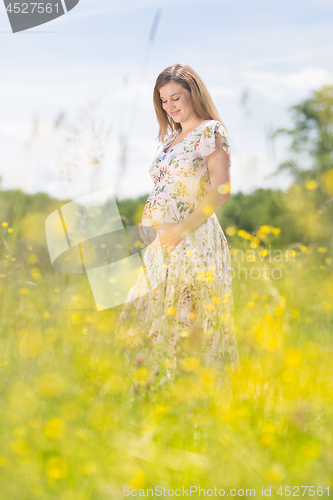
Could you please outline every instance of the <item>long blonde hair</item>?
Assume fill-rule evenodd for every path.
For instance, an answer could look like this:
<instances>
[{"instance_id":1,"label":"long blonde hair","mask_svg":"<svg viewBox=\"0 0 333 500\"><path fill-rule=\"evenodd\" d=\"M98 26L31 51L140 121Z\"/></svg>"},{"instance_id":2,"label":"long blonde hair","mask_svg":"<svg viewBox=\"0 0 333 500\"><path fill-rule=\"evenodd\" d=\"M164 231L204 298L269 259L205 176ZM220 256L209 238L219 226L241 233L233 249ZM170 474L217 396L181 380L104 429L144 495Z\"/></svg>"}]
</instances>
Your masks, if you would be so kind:
<instances>
[{"instance_id":1,"label":"long blonde hair","mask_svg":"<svg viewBox=\"0 0 333 500\"><path fill-rule=\"evenodd\" d=\"M173 120L166 112L163 108L159 92L160 88L166 84L173 81L179 84L184 88L191 92L194 108L197 114L204 120L214 119L221 122L227 131L226 127L220 117L212 99L204 83L198 74L187 64L180 63L168 67L159 74L156 81L153 93L153 100L156 114L159 125L159 132L157 139L163 142L169 137L168 132L171 134L181 129L181 125Z\"/></svg>"}]
</instances>

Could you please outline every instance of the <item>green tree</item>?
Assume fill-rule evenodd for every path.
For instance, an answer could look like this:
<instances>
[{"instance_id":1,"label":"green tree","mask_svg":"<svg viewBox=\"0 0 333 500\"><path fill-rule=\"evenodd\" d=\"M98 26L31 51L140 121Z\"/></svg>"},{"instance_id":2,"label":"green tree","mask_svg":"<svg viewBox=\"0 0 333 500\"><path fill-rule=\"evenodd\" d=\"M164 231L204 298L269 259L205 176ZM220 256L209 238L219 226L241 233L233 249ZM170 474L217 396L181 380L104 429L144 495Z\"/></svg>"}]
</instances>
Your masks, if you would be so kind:
<instances>
[{"instance_id":1,"label":"green tree","mask_svg":"<svg viewBox=\"0 0 333 500\"><path fill-rule=\"evenodd\" d=\"M320 89L312 92L310 98L290 107L288 111L292 112L294 125L292 129L280 128L273 133L273 137L283 134L291 137L290 151L291 157L279 165L278 169L272 174L276 175L287 170L292 176L295 182L285 193L283 205L293 213L298 221L300 230L305 240L315 242L324 246L333 243L333 229L332 225L333 215L333 85L325 85Z\"/></svg>"},{"instance_id":2,"label":"green tree","mask_svg":"<svg viewBox=\"0 0 333 500\"><path fill-rule=\"evenodd\" d=\"M289 110L293 116L294 127L292 129L282 128L277 129L273 134L274 138L281 134L288 135L292 138L290 148L290 152L295 154L294 158L287 160L280 164L275 174L279 173L286 170L293 175L296 182L302 183L308 180L316 179L320 181L323 173L333 168L333 85L325 85L320 89L313 92L310 98L290 107ZM304 168L304 162L302 163L302 155L307 154L311 161L310 168Z\"/></svg>"}]
</instances>

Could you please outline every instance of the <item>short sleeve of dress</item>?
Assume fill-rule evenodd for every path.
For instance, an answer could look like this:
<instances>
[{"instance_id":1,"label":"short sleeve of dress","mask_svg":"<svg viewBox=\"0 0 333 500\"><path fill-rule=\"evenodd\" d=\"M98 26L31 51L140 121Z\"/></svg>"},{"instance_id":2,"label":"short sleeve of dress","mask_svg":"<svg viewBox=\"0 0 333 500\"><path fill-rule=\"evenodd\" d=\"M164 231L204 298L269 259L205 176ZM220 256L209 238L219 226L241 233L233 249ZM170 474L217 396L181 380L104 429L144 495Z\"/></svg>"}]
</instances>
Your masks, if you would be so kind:
<instances>
[{"instance_id":1,"label":"short sleeve of dress","mask_svg":"<svg viewBox=\"0 0 333 500\"><path fill-rule=\"evenodd\" d=\"M222 149L226 152L229 158L230 165L231 163L231 154L229 142L227 134L225 129L221 122L214 120L210 120L205 126L202 131L202 134L199 143L199 150L202 156L203 157L207 156L212 153L216 150L216 146L215 142L218 136L218 133L220 133L222 137L221 144Z\"/></svg>"}]
</instances>

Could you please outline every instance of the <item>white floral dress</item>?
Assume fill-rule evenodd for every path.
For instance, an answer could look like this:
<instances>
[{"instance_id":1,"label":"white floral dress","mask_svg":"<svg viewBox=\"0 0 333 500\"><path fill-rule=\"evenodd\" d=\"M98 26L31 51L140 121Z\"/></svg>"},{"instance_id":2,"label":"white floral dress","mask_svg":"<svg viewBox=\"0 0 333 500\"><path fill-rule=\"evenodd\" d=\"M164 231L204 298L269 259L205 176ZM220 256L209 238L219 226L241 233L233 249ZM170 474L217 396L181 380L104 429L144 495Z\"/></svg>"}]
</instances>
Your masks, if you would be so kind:
<instances>
[{"instance_id":1,"label":"white floral dress","mask_svg":"<svg viewBox=\"0 0 333 500\"><path fill-rule=\"evenodd\" d=\"M131 360L139 358L150 365L163 362L163 366L176 367L178 359L188 356L194 331L199 332L199 351L205 365L219 368L227 364L240 369L237 343L233 328L232 308L233 304L232 289L231 262L227 241L214 212L209 218L181 241L170 254L164 253L161 260L161 253L150 246L146 248L144 256L145 273L141 273L135 286L130 290L115 332L132 350ZM222 136L222 147L232 162L227 134L221 122L214 120L205 120L165 154L165 150L180 132L174 132L160 149L149 170L154 183L154 188L147 201L142 215L142 225L146 227L161 223L180 223L191 213L211 188L205 157L216 149L215 140L219 132ZM138 299L138 288L143 287L147 278L158 284Z\"/></svg>"}]
</instances>

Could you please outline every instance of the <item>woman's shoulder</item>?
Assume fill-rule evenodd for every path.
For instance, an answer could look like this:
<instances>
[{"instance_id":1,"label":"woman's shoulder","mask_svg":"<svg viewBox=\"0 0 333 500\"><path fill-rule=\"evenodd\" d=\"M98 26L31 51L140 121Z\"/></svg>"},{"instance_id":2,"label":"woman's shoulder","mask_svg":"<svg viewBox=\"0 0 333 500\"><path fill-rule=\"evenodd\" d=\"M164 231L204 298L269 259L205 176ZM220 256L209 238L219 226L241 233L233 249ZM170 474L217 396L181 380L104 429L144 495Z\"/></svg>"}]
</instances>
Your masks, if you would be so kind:
<instances>
[{"instance_id":1,"label":"woman's shoulder","mask_svg":"<svg viewBox=\"0 0 333 500\"><path fill-rule=\"evenodd\" d=\"M213 119L208 119L210 120L206 120L206 121L204 124L203 130L208 130L212 131L213 130L215 131L221 128L225 130L225 127L223 123L219 120Z\"/></svg>"},{"instance_id":2,"label":"woman's shoulder","mask_svg":"<svg viewBox=\"0 0 333 500\"><path fill-rule=\"evenodd\" d=\"M201 131L201 140L205 141L206 140L211 140L216 139L220 136L218 135L220 134L224 140L228 142L228 137L226 128L223 122L219 120L213 119L209 120L207 120L203 127Z\"/></svg>"},{"instance_id":3,"label":"woman's shoulder","mask_svg":"<svg viewBox=\"0 0 333 500\"><path fill-rule=\"evenodd\" d=\"M217 134L220 129L220 127L223 124L219 121L214 119L209 119L204 122L203 125L200 130L201 140L210 139L208 138L215 137L216 139Z\"/></svg>"},{"instance_id":4,"label":"woman's shoulder","mask_svg":"<svg viewBox=\"0 0 333 500\"><path fill-rule=\"evenodd\" d=\"M213 152L217 147L217 141L220 133L220 143L221 147L225 150L228 155L230 155L230 149L229 142L225 127L223 123L219 120L212 119L207 121L203 128L201 138L199 142L199 149L202 155L202 156L206 156Z\"/></svg>"}]
</instances>

